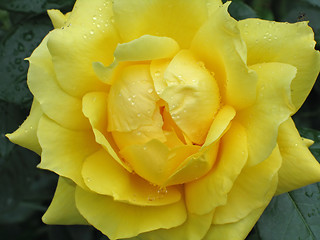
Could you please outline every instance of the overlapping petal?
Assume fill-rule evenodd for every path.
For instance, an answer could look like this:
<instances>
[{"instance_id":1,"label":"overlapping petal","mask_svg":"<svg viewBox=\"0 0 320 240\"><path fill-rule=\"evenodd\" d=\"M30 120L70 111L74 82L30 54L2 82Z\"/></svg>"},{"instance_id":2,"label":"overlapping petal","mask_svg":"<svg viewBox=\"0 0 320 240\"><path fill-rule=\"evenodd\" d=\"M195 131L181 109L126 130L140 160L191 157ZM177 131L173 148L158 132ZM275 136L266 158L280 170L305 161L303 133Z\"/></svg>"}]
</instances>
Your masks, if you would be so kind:
<instances>
[{"instance_id":1,"label":"overlapping petal","mask_svg":"<svg viewBox=\"0 0 320 240\"><path fill-rule=\"evenodd\" d=\"M196 34L192 42L191 49L198 59L201 59L208 70L213 72L219 86L220 92L226 104L233 106L236 109L240 109L252 105L256 98L257 75L253 70L248 68L246 64L247 58L247 51L246 46L241 37L236 21L228 15L227 8L230 2L229 2L216 10L211 16L203 25Z\"/></svg>"},{"instance_id":2,"label":"overlapping petal","mask_svg":"<svg viewBox=\"0 0 320 240\"><path fill-rule=\"evenodd\" d=\"M82 171L82 175L86 184L90 189L98 194L112 196L116 202L117 201L133 205L146 206L161 206L171 204L177 202L181 199L181 194L178 186L168 187L165 190L151 184L147 181L134 173L130 173L127 171L120 165L103 149L93 154L86 159L83 165Z\"/></svg>"},{"instance_id":3,"label":"overlapping petal","mask_svg":"<svg viewBox=\"0 0 320 240\"><path fill-rule=\"evenodd\" d=\"M89 129L90 127L89 122L82 113L82 107L81 100L71 96L62 90L56 80L56 74L52 63L52 59L47 47L47 42L50 37L50 33L42 42L39 46L33 53L29 59L28 58L30 65L28 73L28 86L41 106L42 111L50 118L66 128L77 130L78 129ZM51 94L53 92L56 94Z\"/></svg>"},{"instance_id":4,"label":"overlapping petal","mask_svg":"<svg viewBox=\"0 0 320 240\"><path fill-rule=\"evenodd\" d=\"M138 0L134 1L126 0L119 0L114 2L114 16L115 24L121 36L122 42L128 42L138 38L146 34L169 37L175 39L182 48L187 48L189 45L195 33L206 19L208 14L207 5L207 0L200 0L196 1L188 0L174 0L176 1L166 0L161 1L155 0ZM215 7L216 3L214 2L211 7Z\"/></svg>"},{"instance_id":5,"label":"overlapping petal","mask_svg":"<svg viewBox=\"0 0 320 240\"><path fill-rule=\"evenodd\" d=\"M37 100L34 100L28 117L19 128L15 132L6 135L10 140L11 141L21 146L29 149L35 152L40 155L42 150L37 137L38 123L43 114L40 105Z\"/></svg>"},{"instance_id":6,"label":"overlapping petal","mask_svg":"<svg viewBox=\"0 0 320 240\"><path fill-rule=\"evenodd\" d=\"M286 63L296 67L297 73L292 82L291 89L292 101L297 112L309 93L315 81L320 69L320 53L314 50L315 44L313 30L309 27L307 22L299 22L294 24L273 22L257 19L246 19L238 22L242 37L244 40L248 49L248 66L260 63L277 62Z\"/></svg>"},{"instance_id":7,"label":"overlapping petal","mask_svg":"<svg viewBox=\"0 0 320 240\"><path fill-rule=\"evenodd\" d=\"M76 206L75 201L75 194L76 184L72 182L72 181L68 179L63 177L59 177L58 183L54 197L49 207L44 215L43 214L42 220L47 224L53 224L58 225L62 224L67 225L75 225L73 224L82 225L87 225L88 223L82 216L79 212Z\"/></svg>"},{"instance_id":8,"label":"overlapping petal","mask_svg":"<svg viewBox=\"0 0 320 240\"><path fill-rule=\"evenodd\" d=\"M150 207L142 206L136 206L114 201L111 197L100 195L93 192L86 191L77 186L76 193L76 205L81 214L85 217L87 221L109 237L112 240L123 238L133 237L141 233L162 228L165 229L176 227L184 223L187 219L187 215L183 199L175 203L164 206L148 206Z\"/></svg>"},{"instance_id":9,"label":"overlapping petal","mask_svg":"<svg viewBox=\"0 0 320 240\"><path fill-rule=\"evenodd\" d=\"M245 127L248 137L248 146L249 152L248 165L254 165L264 160L270 155L277 143L278 129L281 123L285 121L293 112L294 108L291 102L291 94L290 85L296 74L296 68L290 65L281 63L263 63L251 66L258 74L259 78L257 95L257 99L254 105L237 113L236 119Z\"/></svg>"},{"instance_id":10,"label":"overlapping petal","mask_svg":"<svg viewBox=\"0 0 320 240\"><path fill-rule=\"evenodd\" d=\"M72 179L76 184L86 188L81 173L82 165L87 156L97 151L100 146L95 142L93 134L91 131L73 131L62 127L45 116L42 116L39 122L37 134L41 148L42 148L40 168L47 169L55 172L61 176Z\"/></svg>"},{"instance_id":11,"label":"overlapping petal","mask_svg":"<svg viewBox=\"0 0 320 240\"><path fill-rule=\"evenodd\" d=\"M213 212L203 215L197 215L189 213L186 221L181 225L177 227L168 229L164 229L156 230L151 232L140 234L137 238L129 239L132 240L163 240L174 239L193 240L197 240L202 239L207 233L211 225L211 221Z\"/></svg>"},{"instance_id":12,"label":"overlapping petal","mask_svg":"<svg viewBox=\"0 0 320 240\"><path fill-rule=\"evenodd\" d=\"M280 125L279 131L278 140L277 140L283 161L282 165L279 171L279 182L277 190L277 194L279 194L293 190L312 183L320 181L320 166L318 162L311 153L308 148L304 140L300 136L291 118L290 118Z\"/></svg>"},{"instance_id":13,"label":"overlapping petal","mask_svg":"<svg viewBox=\"0 0 320 240\"><path fill-rule=\"evenodd\" d=\"M112 15L112 6L111 2L100 0L89 1L83 0L78 0L66 23L66 27L62 29L55 29L50 35L48 42L48 48L51 55L54 68L57 77L57 81L64 91L73 96L77 97L81 97L86 93L90 91L100 91L107 88L96 75L92 66L92 62L100 62L107 66L113 62L113 52L118 42L118 38L117 33L113 26L111 19Z\"/></svg>"},{"instance_id":14,"label":"overlapping petal","mask_svg":"<svg viewBox=\"0 0 320 240\"><path fill-rule=\"evenodd\" d=\"M265 207L270 201L276 190L278 182L278 171L281 165L282 161L281 155L278 147L276 147L268 158L259 164L252 167L245 167L239 176L234 182L233 186L228 196L226 204L217 208L213 217L213 224L225 224L238 221L247 216L253 211L262 207Z\"/></svg>"},{"instance_id":15,"label":"overlapping petal","mask_svg":"<svg viewBox=\"0 0 320 240\"><path fill-rule=\"evenodd\" d=\"M234 121L226 134L222 137L219 150L219 156L214 167L212 169L208 174L201 178L185 185L185 195L187 207L190 212L198 214L205 214L211 212L218 206L226 204L227 198L236 178L237 178L245 164L248 156L247 143L247 138L244 127Z\"/></svg>"}]
</instances>

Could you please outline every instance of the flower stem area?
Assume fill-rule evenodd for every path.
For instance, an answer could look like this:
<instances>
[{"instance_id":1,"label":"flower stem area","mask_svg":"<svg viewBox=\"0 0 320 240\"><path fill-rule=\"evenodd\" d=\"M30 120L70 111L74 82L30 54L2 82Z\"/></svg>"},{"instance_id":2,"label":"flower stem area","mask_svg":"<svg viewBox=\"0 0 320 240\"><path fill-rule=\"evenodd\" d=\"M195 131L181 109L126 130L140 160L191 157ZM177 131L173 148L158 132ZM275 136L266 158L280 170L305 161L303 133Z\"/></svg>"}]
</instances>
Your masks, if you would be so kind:
<instances>
[{"instance_id":1,"label":"flower stem area","mask_svg":"<svg viewBox=\"0 0 320 240\"><path fill-rule=\"evenodd\" d=\"M58 178L57 174L36 168L40 161L40 157L29 150L13 144L5 137L5 133L11 133L21 125L28 115L32 104L33 97L28 88L26 79L29 65L25 58L29 57L42 40L53 28L47 13L47 9L60 9L64 14L72 10L75 0L0 0L0 163L0 239L21 240L109 240L103 234L91 226L82 225L70 226L45 225L40 219L48 207L54 194ZM320 240L320 183L316 183L294 191L275 196L255 226L246 239L252 240L305 239ZM320 51L320 0L233 0L229 10L230 15L238 20L249 18L258 18L293 23L307 20L315 33L316 49ZM308 98L298 113L293 116L294 121L302 137L313 140L314 144L310 148L316 159L320 162L320 81L319 76Z\"/></svg>"}]
</instances>

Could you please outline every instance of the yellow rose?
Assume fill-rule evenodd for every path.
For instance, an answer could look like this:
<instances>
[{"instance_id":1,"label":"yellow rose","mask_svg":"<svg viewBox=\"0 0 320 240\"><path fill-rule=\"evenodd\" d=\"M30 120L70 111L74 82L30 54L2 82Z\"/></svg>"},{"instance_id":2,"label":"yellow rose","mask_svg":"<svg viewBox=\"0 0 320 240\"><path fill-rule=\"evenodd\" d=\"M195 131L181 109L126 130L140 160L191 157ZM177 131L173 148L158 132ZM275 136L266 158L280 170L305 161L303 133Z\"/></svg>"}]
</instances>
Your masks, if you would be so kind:
<instances>
[{"instance_id":1,"label":"yellow rose","mask_svg":"<svg viewBox=\"0 0 320 240\"><path fill-rule=\"evenodd\" d=\"M8 135L9 139L42 155L39 167L56 172L60 176L55 196L42 221L49 224L90 224L112 239L137 237L150 240L244 239L274 195L289 191L320 180L320 167L307 148L312 142L299 136L291 117L301 106L311 89L320 70L320 55L314 48L313 32L306 22L291 24L252 19L237 21L226 12L230 2L223 5L219 0L113 0L78 0L72 12L65 15L55 10L48 11L55 29L48 34L29 59L28 85L35 98L30 115L16 132Z\"/></svg>"}]
</instances>

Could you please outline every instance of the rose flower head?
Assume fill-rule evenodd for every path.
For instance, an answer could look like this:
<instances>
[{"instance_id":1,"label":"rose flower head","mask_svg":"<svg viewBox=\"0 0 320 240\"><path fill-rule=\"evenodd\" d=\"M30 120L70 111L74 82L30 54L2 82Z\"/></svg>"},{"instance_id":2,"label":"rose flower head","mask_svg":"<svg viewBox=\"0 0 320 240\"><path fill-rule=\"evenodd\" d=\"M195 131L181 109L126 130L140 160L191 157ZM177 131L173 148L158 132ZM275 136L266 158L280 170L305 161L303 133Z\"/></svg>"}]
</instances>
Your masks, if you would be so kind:
<instances>
[{"instance_id":1,"label":"rose flower head","mask_svg":"<svg viewBox=\"0 0 320 240\"><path fill-rule=\"evenodd\" d=\"M58 10L48 10L55 29L46 36L29 58L28 85L34 97L30 115L15 133L7 135L12 142L32 150L41 155L40 167L60 175L54 199L42 219L46 224L90 224L112 239L135 238L142 240L231 240L244 239L250 231L274 195L280 194L320 180L320 166L308 149L312 141L301 138L291 117L302 105L310 91L320 70L320 53L316 51L313 31L304 21L293 24L254 19L237 21L228 14L229 1L224 4L219 0L77 0L72 11L64 15Z\"/></svg>"}]
</instances>

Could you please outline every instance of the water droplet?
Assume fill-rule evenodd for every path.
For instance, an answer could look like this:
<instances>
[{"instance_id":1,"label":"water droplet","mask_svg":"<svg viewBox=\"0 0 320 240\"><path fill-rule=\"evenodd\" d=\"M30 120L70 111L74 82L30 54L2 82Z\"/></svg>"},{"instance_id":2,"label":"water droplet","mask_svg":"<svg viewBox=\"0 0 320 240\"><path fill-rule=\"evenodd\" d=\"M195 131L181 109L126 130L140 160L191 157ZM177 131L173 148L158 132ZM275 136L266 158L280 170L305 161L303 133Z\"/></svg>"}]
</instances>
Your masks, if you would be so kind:
<instances>
[{"instance_id":1,"label":"water droplet","mask_svg":"<svg viewBox=\"0 0 320 240\"><path fill-rule=\"evenodd\" d=\"M161 74L160 71L156 71L154 75L156 76L154 77L160 77Z\"/></svg>"},{"instance_id":2,"label":"water droplet","mask_svg":"<svg viewBox=\"0 0 320 240\"><path fill-rule=\"evenodd\" d=\"M128 97L128 101L132 101L132 98L130 97Z\"/></svg>"},{"instance_id":3,"label":"water droplet","mask_svg":"<svg viewBox=\"0 0 320 240\"><path fill-rule=\"evenodd\" d=\"M31 41L33 39L34 35L35 34L31 31L27 32L23 34L23 39L27 41Z\"/></svg>"},{"instance_id":4,"label":"water droplet","mask_svg":"<svg viewBox=\"0 0 320 240\"><path fill-rule=\"evenodd\" d=\"M136 134L137 136L141 136L142 134L139 130Z\"/></svg>"},{"instance_id":5,"label":"water droplet","mask_svg":"<svg viewBox=\"0 0 320 240\"><path fill-rule=\"evenodd\" d=\"M155 199L155 197L153 196L148 196L148 201L154 201Z\"/></svg>"},{"instance_id":6,"label":"water droplet","mask_svg":"<svg viewBox=\"0 0 320 240\"><path fill-rule=\"evenodd\" d=\"M15 60L15 64L20 64L21 63L21 59L20 58L16 58Z\"/></svg>"},{"instance_id":7,"label":"water droplet","mask_svg":"<svg viewBox=\"0 0 320 240\"><path fill-rule=\"evenodd\" d=\"M97 17L95 16L93 16L93 20L96 21L97 19Z\"/></svg>"},{"instance_id":8,"label":"water droplet","mask_svg":"<svg viewBox=\"0 0 320 240\"><path fill-rule=\"evenodd\" d=\"M159 194L163 195L168 193L168 191L166 187L160 187L157 192Z\"/></svg>"},{"instance_id":9,"label":"water droplet","mask_svg":"<svg viewBox=\"0 0 320 240\"><path fill-rule=\"evenodd\" d=\"M86 180L87 182L91 182L91 178L87 177Z\"/></svg>"},{"instance_id":10,"label":"water droplet","mask_svg":"<svg viewBox=\"0 0 320 240\"><path fill-rule=\"evenodd\" d=\"M83 35L83 38L86 39L87 39L87 35Z\"/></svg>"},{"instance_id":11,"label":"water droplet","mask_svg":"<svg viewBox=\"0 0 320 240\"><path fill-rule=\"evenodd\" d=\"M153 89L151 87L149 90L148 88L148 93L150 93L150 95L153 91Z\"/></svg>"},{"instance_id":12,"label":"water droplet","mask_svg":"<svg viewBox=\"0 0 320 240\"><path fill-rule=\"evenodd\" d=\"M144 145L143 150L147 150L147 147L145 146Z\"/></svg>"},{"instance_id":13,"label":"water droplet","mask_svg":"<svg viewBox=\"0 0 320 240\"><path fill-rule=\"evenodd\" d=\"M141 114L139 113L138 112L137 117L141 117Z\"/></svg>"},{"instance_id":14,"label":"water droplet","mask_svg":"<svg viewBox=\"0 0 320 240\"><path fill-rule=\"evenodd\" d=\"M18 43L18 51L23 52L25 49L24 45L20 43Z\"/></svg>"},{"instance_id":15,"label":"water droplet","mask_svg":"<svg viewBox=\"0 0 320 240\"><path fill-rule=\"evenodd\" d=\"M136 95L132 95L132 98L136 98Z\"/></svg>"},{"instance_id":16,"label":"water droplet","mask_svg":"<svg viewBox=\"0 0 320 240\"><path fill-rule=\"evenodd\" d=\"M102 26L99 24L97 24L97 28L100 28Z\"/></svg>"},{"instance_id":17,"label":"water droplet","mask_svg":"<svg viewBox=\"0 0 320 240\"><path fill-rule=\"evenodd\" d=\"M92 31L91 29L90 34L93 35L94 33L93 29Z\"/></svg>"},{"instance_id":18,"label":"water droplet","mask_svg":"<svg viewBox=\"0 0 320 240\"><path fill-rule=\"evenodd\" d=\"M131 102L131 105L134 106L136 104L133 102Z\"/></svg>"}]
</instances>

